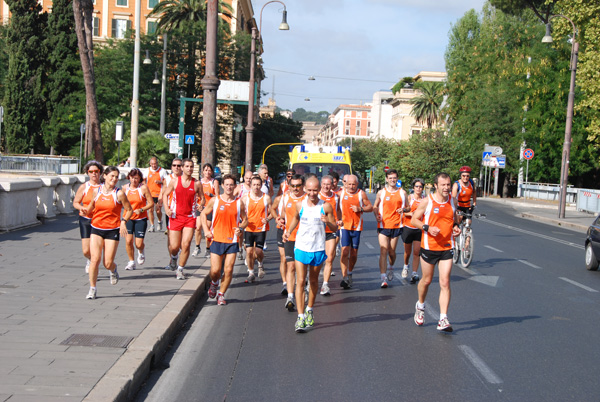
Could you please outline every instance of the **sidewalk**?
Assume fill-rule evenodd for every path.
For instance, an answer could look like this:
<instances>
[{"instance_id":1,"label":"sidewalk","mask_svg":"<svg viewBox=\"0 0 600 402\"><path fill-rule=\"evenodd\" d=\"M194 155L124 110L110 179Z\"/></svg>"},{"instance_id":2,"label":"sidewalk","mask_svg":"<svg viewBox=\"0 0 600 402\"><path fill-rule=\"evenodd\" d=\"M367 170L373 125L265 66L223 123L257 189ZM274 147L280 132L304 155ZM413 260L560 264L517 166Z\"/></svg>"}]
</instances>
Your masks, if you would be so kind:
<instances>
[{"instance_id":1,"label":"sidewalk","mask_svg":"<svg viewBox=\"0 0 600 402\"><path fill-rule=\"evenodd\" d=\"M487 198L479 197L476 201L483 203L497 203L509 205L515 209L517 215L526 218L585 233L597 216L586 212L577 211L574 206L567 206L565 212L565 218L561 219L558 218L558 203L549 201L518 198Z\"/></svg>"},{"instance_id":2,"label":"sidewalk","mask_svg":"<svg viewBox=\"0 0 600 402\"><path fill-rule=\"evenodd\" d=\"M0 401L101 401L126 400L135 393L146 378L152 363L160 358L208 285L208 259L189 257L186 281L176 281L174 272L162 268L168 264L166 245L167 237L162 233L148 233L146 237L146 264L134 271L124 270L127 259L123 238L115 261L119 267L120 280L114 287L109 284L107 271L101 265L98 286L98 300L85 300L89 286L75 214L48 220L44 225L0 235Z\"/></svg>"}]
</instances>

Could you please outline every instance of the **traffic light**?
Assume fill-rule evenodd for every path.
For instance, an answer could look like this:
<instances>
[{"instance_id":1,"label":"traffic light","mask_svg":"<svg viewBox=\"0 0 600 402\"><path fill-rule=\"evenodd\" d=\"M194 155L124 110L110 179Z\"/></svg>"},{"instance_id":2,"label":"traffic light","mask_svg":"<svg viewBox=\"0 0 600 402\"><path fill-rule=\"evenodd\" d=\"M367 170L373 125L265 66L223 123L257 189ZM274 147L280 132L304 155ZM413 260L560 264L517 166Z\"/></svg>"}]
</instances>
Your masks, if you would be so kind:
<instances>
[{"instance_id":1,"label":"traffic light","mask_svg":"<svg viewBox=\"0 0 600 402\"><path fill-rule=\"evenodd\" d=\"M241 174L242 172L242 166L237 166L237 170L238 174Z\"/></svg>"}]
</instances>

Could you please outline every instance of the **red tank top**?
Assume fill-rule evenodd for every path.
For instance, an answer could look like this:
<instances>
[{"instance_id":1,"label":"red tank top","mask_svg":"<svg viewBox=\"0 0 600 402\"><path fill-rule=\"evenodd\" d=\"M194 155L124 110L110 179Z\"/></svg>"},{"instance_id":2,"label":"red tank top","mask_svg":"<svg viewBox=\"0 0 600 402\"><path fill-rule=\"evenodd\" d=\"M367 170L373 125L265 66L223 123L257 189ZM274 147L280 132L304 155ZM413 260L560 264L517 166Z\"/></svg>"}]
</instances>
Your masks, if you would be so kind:
<instances>
[{"instance_id":1,"label":"red tank top","mask_svg":"<svg viewBox=\"0 0 600 402\"><path fill-rule=\"evenodd\" d=\"M236 243L238 239L234 229L239 226L240 214L240 207L241 203L239 198L229 201L224 201L221 196L215 198L212 212L213 218L211 226L211 230L213 234L213 240L217 242L226 243Z\"/></svg>"},{"instance_id":2,"label":"red tank top","mask_svg":"<svg viewBox=\"0 0 600 402\"><path fill-rule=\"evenodd\" d=\"M189 217L195 217L195 206L197 202L197 196L195 188L195 179L191 177L190 183L188 187L184 187L182 183L182 178L181 176L177 178L177 185L173 193L174 193L173 201L174 207L172 210L172 216L175 218L182 216Z\"/></svg>"}]
</instances>

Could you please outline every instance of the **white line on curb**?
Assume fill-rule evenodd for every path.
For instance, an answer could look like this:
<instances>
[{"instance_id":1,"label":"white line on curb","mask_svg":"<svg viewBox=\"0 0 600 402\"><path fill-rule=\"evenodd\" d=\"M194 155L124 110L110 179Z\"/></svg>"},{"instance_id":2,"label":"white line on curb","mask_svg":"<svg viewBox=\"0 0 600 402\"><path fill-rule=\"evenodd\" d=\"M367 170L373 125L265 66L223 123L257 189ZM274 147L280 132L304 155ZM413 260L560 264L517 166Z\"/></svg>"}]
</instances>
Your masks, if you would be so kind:
<instances>
[{"instance_id":1,"label":"white line on curb","mask_svg":"<svg viewBox=\"0 0 600 402\"><path fill-rule=\"evenodd\" d=\"M470 362L485 379L488 383L495 384L500 384L504 382L500 379L488 365L477 355L475 351L468 346L464 345L458 345L459 348Z\"/></svg>"},{"instance_id":2,"label":"white line on curb","mask_svg":"<svg viewBox=\"0 0 600 402\"><path fill-rule=\"evenodd\" d=\"M598 292L598 291L585 285L581 284L577 282L564 277L560 277L558 278L574 285L590 292L594 292L594 293Z\"/></svg>"}]
</instances>

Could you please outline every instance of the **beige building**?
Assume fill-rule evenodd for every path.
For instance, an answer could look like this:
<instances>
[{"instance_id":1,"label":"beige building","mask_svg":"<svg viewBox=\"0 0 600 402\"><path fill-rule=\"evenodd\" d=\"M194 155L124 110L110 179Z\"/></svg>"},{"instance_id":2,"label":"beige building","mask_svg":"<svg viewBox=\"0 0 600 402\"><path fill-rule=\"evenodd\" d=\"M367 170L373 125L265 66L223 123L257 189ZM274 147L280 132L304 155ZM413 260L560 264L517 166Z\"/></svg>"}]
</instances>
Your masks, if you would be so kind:
<instances>
[{"instance_id":1,"label":"beige building","mask_svg":"<svg viewBox=\"0 0 600 402\"><path fill-rule=\"evenodd\" d=\"M303 121L302 124L303 135L301 139L304 143L308 144L313 143L317 136L320 131L324 126L323 124L319 124L315 122L307 121Z\"/></svg>"}]
</instances>

